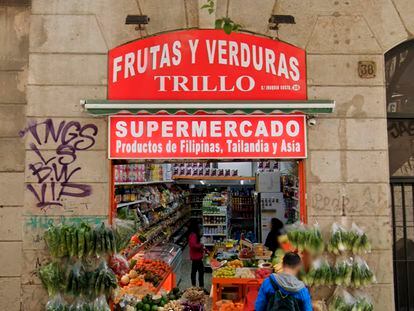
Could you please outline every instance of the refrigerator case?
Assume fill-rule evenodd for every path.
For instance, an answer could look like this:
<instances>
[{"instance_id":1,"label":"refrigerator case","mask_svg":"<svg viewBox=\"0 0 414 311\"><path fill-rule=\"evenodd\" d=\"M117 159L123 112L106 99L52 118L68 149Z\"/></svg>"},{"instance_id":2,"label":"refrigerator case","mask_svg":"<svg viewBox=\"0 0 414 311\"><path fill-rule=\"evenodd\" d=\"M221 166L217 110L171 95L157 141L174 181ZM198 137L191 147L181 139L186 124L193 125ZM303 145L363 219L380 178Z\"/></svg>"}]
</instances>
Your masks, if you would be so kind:
<instances>
[{"instance_id":1,"label":"refrigerator case","mask_svg":"<svg viewBox=\"0 0 414 311\"><path fill-rule=\"evenodd\" d=\"M259 196L260 220L261 239L263 243L271 229L270 227L271 219L274 218L278 218L284 222L285 216L285 203L283 197L283 193L280 192L276 193L260 193Z\"/></svg>"},{"instance_id":2,"label":"refrigerator case","mask_svg":"<svg viewBox=\"0 0 414 311\"><path fill-rule=\"evenodd\" d=\"M282 191L281 193L280 172L276 171L272 172L261 172L257 174L256 190L257 194L257 209L256 207L257 232L260 241L264 242L271 228L270 227L271 219L276 217L285 223L285 204Z\"/></svg>"},{"instance_id":3,"label":"refrigerator case","mask_svg":"<svg viewBox=\"0 0 414 311\"><path fill-rule=\"evenodd\" d=\"M170 243L160 244L162 245L155 246L150 249L145 251L144 258L151 259L155 259L162 260L167 263L171 267L173 271L176 276L177 285L181 278L182 254L181 247L175 244Z\"/></svg>"}]
</instances>

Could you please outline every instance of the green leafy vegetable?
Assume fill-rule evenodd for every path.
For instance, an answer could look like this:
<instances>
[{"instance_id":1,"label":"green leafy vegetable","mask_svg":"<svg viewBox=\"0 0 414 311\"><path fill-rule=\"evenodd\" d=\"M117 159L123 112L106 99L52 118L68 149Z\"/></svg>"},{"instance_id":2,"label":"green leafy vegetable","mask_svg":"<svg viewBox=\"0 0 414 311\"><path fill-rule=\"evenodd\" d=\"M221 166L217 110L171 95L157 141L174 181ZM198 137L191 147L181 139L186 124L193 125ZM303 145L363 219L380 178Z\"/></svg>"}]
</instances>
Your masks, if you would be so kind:
<instances>
[{"instance_id":1,"label":"green leafy vegetable","mask_svg":"<svg viewBox=\"0 0 414 311\"><path fill-rule=\"evenodd\" d=\"M301 252L306 251L313 255L318 255L323 253L325 247L320 229L318 225L315 225L307 229L302 225L297 226L293 226L288 232L288 238L291 244L297 249Z\"/></svg>"},{"instance_id":2,"label":"green leafy vegetable","mask_svg":"<svg viewBox=\"0 0 414 311\"><path fill-rule=\"evenodd\" d=\"M57 294L62 288L62 285L64 281L64 275L58 263L54 262L53 262L41 267L38 272L39 277L42 282L43 285L48 292L49 296L53 296Z\"/></svg>"},{"instance_id":3,"label":"green leafy vegetable","mask_svg":"<svg viewBox=\"0 0 414 311\"><path fill-rule=\"evenodd\" d=\"M46 311L66 311L68 310L68 306L66 302L60 294L57 294L51 299L47 302L46 307Z\"/></svg>"}]
</instances>

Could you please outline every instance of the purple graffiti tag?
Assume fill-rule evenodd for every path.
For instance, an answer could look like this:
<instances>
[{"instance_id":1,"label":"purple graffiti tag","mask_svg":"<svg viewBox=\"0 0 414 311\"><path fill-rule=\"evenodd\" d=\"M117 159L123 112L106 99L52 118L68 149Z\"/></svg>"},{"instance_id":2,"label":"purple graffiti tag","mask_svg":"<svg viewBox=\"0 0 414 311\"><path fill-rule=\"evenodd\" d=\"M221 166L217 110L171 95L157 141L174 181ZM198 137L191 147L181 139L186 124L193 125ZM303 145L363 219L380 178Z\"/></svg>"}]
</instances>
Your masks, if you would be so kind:
<instances>
[{"instance_id":1,"label":"purple graffiti tag","mask_svg":"<svg viewBox=\"0 0 414 311\"><path fill-rule=\"evenodd\" d=\"M55 125L52 119L47 119L40 123L30 121L27 127L19 132L20 137L29 136L33 141L29 143L30 148L37 156L37 161L28 164L28 169L31 175L35 177L36 182L32 184L28 184L27 188L33 195L37 201L36 206L43 210L54 207L63 206L62 200L66 197L72 197L79 198L91 196L92 190L92 186L85 184L71 182L71 178L81 171L81 167L75 163L78 157L77 152L87 150L93 147L95 143L95 138L98 132L97 126L93 124L82 125L79 121L62 121ZM54 150L54 154L51 156L45 154L39 147L48 143L53 145L50 149Z\"/></svg>"}]
</instances>

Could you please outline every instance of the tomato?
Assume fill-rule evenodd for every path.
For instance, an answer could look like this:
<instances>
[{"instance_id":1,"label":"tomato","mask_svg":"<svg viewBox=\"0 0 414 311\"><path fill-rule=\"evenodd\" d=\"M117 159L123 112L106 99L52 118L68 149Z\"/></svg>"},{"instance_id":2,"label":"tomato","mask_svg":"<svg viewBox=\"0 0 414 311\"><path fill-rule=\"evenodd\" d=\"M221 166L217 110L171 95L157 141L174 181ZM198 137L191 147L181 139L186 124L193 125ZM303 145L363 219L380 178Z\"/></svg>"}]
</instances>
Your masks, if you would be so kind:
<instances>
[{"instance_id":1,"label":"tomato","mask_svg":"<svg viewBox=\"0 0 414 311\"><path fill-rule=\"evenodd\" d=\"M140 242L140 241L137 235L133 235L131 238L131 242L135 244L139 244Z\"/></svg>"}]
</instances>

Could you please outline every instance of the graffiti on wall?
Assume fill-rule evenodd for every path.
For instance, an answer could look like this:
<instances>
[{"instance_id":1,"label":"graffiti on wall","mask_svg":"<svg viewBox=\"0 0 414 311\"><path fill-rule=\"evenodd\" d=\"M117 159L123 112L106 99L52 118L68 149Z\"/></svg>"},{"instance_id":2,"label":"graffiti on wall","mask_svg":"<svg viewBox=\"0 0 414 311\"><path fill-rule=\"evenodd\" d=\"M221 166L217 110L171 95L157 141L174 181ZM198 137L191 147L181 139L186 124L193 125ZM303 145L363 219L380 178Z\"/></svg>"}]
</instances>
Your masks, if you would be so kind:
<instances>
[{"instance_id":1,"label":"graffiti on wall","mask_svg":"<svg viewBox=\"0 0 414 311\"><path fill-rule=\"evenodd\" d=\"M78 152L87 150L91 148L95 145L95 138L98 132L97 126L93 124L82 124L77 121L65 121L55 122L51 119L47 119L42 122L30 122L27 127L20 132L20 137L27 137L29 140L29 148L36 154L36 161L29 163L27 168L31 176L35 177L35 182L26 185L27 188L35 198L37 207L42 209L46 209L54 207L63 206L62 202L65 198L72 197L80 198L90 196L92 192L92 186L86 184L74 182L73 179L75 175L80 173L82 169L77 163ZM44 149L47 144L47 151Z\"/></svg>"}]
</instances>

